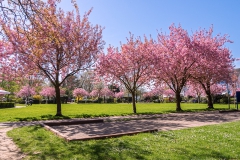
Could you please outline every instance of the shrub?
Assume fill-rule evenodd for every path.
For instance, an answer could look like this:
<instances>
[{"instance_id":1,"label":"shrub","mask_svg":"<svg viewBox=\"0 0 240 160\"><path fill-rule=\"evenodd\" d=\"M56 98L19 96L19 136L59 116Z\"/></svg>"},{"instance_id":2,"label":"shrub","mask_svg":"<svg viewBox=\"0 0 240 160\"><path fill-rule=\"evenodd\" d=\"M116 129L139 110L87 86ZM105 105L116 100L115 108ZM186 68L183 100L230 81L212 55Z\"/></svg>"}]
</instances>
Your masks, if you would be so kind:
<instances>
[{"instance_id":1,"label":"shrub","mask_svg":"<svg viewBox=\"0 0 240 160\"><path fill-rule=\"evenodd\" d=\"M48 99L43 99L41 102L41 104L46 104L46 100L47 102L47 104L54 104L55 101L51 99L47 100Z\"/></svg>"},{"instance_id":2,"label":"shrub","mask_svg":"<svg viewBox=\"0 0 240 160\"><path fill-rule=\"evenodd\" d=\"M14 101L17 103L21 104L25 104L25 102L22 98L18 98Z\"/></svg>"},{"instance_id":3,"label":"shrub","mask_svg":"<svg viewBox=\"0 0 240 160\"><path fill-rule=\"evenodd\" d=\"M160 100L158 99L152 101L155 103L160 103Z\"/></svg>"},{"instance_id":4,"label":"shrub","mask_svg":"<svg viewBox=\"0 0 240 160\"><path fill-rule=\"evenodd\" d=\"M98 98L98 103L102 103L103 102L103 98L98 97L100 98Z\"/></svg>"},{"instance_id":5,"label":"shrub","mask_svg":"<svg viewBox=\"0 0 240 160\"><path fill-rule=\"evenodd\" d=\"M230 99L230 103L234 104L235 102L235 98L231 97Z\"/></svg>"},{"instance_id":6,"label":"shrub","mask_svg":"<svg viewBox=\"0 0 240 160\"><path fill-rule=\"evenodd\" d=\"M14 108L15 107L15 103L9 102L0 102L0 108Z\"/></svg>"},{"instance_id":7,"label":"shrub","mask_svg":"<svg viewBox=\"0 0 240 160\"><path fill-rule=\"evenodd\" d=\"M193 103L198 103L198 100L195 98L191 98L191 100L190 98L188 102Z\"/></svg>"},{"instance_id":8,"label":"shrub","mask_svg":"<svg viewBox=\"0 0 240 160\"><path fill-rule=\"evenodd\" d=\"M98 99L94 99L96 100L92 100L92 103L99 103Z\"/></svg>"},{"instance_id":9,"label":"shrub","mask_svg":"<svg viewBox=\"0 0 240 160\"><path fill-rule=\"evenodd\" d=\"M206 104L207 102L207 98L203 97L201 99L201 103L202 103Z\"/></svg>"},{"instance_id":10,"label":"shrub","mask_svg":"<svg viewBox=\"0 0 240 160\"><path fill-rule=\"evenodd\" d=\"M85 100L78 100L77 102L78 104L81 103L85 103Z\"/></svg>"},{"instance_id":11,"label":"shrub","mask_svg":"<svg viewBox=\"0 0 240 160\"><path fill-rule=\"evenodd\" d=\"M114 99L113 98L109 98L105 101L108 103L114 103Z\"/></svg>"},{"instance_id":12,"label":"shrub","mask_svg":"<svg viewBox=\"0 0 240 160\"><path fill-rule=\"evenodd\" d=\"M42 100L42 96L40 95L34 95L33 98L34 100L38 100L38 102Z\"/></svg>"},{"instance_id":13,"label":"shrub","mask_svg":"<svg viewBox=\"0 0 240 160\"><path fill-rule=\"evenodd\" d=\"M175 102L175 98L169 97L165 97L164 100L165 103L170 103Z\"/></svg>"},{"instance_id":14,"label":"shrub","mask_svg":"<svg viewBox=\"0 0 240 160\"><path fill-rule=\"evenodd\" d=\"M117 103L121 103L122 101L122 99L120 97L118 100L117 98Z\"/></svg>"},{"instance_id":15,"label":"shrub","mask_svg":"<svg viewBox=\"0 0 240 160\"><path fill-rule=\"evenodd\" d=\"M16 101L16 99L14 97L13 99L9 99L8 102L12 102L15 103Z\"/></svg>"},{"instance_id":16,"label":"shrub","mask_svg":"<svg viewBox=\"0 0 240 160\"><path fill-rule=\"evenodd\" d=\"M220 99L220 103L227 104L228 104L228 97L222 97L224 98Z\"/></svg>"},{"instance_id":17,"label":"shrub","mask_svg":"<svg viewBox=\"0 0 240 160\"><path fill-rule=\"evenodd\" d=\"M37 99L33 99L33 102L31 103L36 104L40 104L40 101Z\"/></svg>"}]
</instances>

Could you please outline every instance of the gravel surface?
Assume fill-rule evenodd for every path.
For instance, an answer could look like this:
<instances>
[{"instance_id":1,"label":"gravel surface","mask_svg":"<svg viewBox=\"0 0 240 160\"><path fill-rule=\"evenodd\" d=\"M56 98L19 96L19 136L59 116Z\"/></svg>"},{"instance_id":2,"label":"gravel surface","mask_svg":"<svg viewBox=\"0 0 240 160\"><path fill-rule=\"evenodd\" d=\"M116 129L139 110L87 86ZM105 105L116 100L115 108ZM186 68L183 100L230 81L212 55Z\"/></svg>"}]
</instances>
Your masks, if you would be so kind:
<instances>
[{"instance_id":1,"label":"gravel surface","mask_svg":"<svg viewBox=\"0 0 240 160\"><path fill-rule=\"evenodd\" d=\"M15 144L12 140L12 139L7 136L6 133L10 130L14 128L9 127L5 128L1 127L0 130L0 160L19 160L23 159L24 155L20 150Z\"/></svg>"}]
</instances>

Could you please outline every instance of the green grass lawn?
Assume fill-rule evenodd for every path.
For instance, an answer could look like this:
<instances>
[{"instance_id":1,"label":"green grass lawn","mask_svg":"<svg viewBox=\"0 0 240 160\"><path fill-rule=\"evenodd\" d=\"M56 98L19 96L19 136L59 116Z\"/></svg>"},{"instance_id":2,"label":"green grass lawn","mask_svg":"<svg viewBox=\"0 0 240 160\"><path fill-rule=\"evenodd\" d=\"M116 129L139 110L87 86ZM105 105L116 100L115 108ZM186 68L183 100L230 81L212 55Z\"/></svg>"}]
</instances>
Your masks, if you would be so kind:
<instances>
[{"instance_id":1,"label":"green grass lawn","mask_svg":"<svg viewBox=\"0 0 240 160\"><path fill-rule=\"evenodd\" d=\"M180 130L170 131L164 131L153 133L144 133L132 136L126 136L101 140L78 141L72 142L67 142L59 138L49 131L46 130L39 126L35 126L19 128L9 131L8 135L13 138L22 151L28 155L27 159L56 159L67 160L71 159L98 160L134 160L139 159L164 160L168 159L170 160L207 159L215 160L224 159L240 159L240 134L239 130L240 126L240 121L228 123Z\"/></svg>"},{"instance_id":2,"label":"green grass lawn","mask_svg":"<svg viewBox=\"0 0 240 160\"><path fill-rule=\"evenodd\" d=\"M44 120L50 119L67 118L79 118L96 117L124 115L130 115L133 113L132 108L132 104L123 103L113 104L91 104L62 104L62 113L65 117L55 117L56 111L56 104L34 104L30 106L22 108L16 108L0 109L0 122L13 121L21 121ZM137 114L145 114L164 113L175 112L175 103L137 103ZM206 110L207 104L186 103L182 103L181 106L184 111L201 111ZM228 105L222 104L214 104L215 109L228 109ZM234 108L234 105L232 103L231 108Z\"/></svg>"}]
</instances>

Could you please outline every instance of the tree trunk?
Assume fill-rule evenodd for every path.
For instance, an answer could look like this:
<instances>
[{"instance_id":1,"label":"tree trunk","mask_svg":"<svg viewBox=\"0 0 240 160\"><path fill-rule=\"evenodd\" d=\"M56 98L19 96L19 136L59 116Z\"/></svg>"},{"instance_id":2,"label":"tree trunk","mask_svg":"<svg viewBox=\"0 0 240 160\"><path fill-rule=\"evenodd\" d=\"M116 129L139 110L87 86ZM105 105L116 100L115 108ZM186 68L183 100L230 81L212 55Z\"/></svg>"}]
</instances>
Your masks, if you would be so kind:
<instances>
[{"instance_id":1,"label":"tree trunk","mask_svg":"<svg viewBox=\"0 0 240 160\"><path fill-rule=\"evenodd\" d=\"M62 116L61 107L61 103L60 90L59 86L55 86L56 98L57 108L57 112L55 116Z\"/></svg>"},{"instance_id":2,"label":"tree trunk","mask_svg":"<svg viewBox=\"0 0 240 160\"><path fill-rule=\"evenodd\" d=\"M136 92L135 99L136 104L137 102L137 94Z\"/></svg>"},{"instance_id":3,"label":"tree trunk","mask_svg":"<svg viewBox=\"0 0 240 160\"><path fill-rule=\"evenodd\" d=\"M213 105L212 97L210 93L210 91L207 92L208 105L208 109L213 109L214 108Z\"/></svg>"},{"instance_id":4,"label":"tree trunk","mask_svg":"<svg viewBox=\"0 0 240 160\"><path fill-rule=\"evenodd\" d=\"M228 94L228 107L230 110L230 100L229 91Z\"/></svg>"},{"instance_id":5,"label":"tree trunk","mask_svg":"<svg viewBox=\"0 0 240 160\"><path fill-rule=\"evenodd\" d=\"M211 83L207 83L205 92L207 96L208 102L208 109L213 109L214 108L213 105L213 100L211 95L210 84Z\"/></svg>"},{"instance_id":6,"label":"tree trunk","mask_svg":"<svg viewBox=\"0 0 240 160\"><path fill-rule=\"evenodd\" d=\"M130 93L132 94L132 101L133 109L133 113L136 114L137 113L136 108L135 94L135 92Z\"/></svg>"},{"instance_id":7,"label":"tree trunk","mask_svg":"<svg viewBox=\"0 0 240 160\"><path fill-rule=\"evenodd\" d=\"M176 93L175 97L176 95L176 111L182 111L180 103L181 103L181 99L180 92L176 92L175 95Z\"/></svg>"},{"instance_id":8,"label":"tree trunk","mask_svg":"<svg viewBox=\"0 0 240 160\"><path fill-rule=\"evenodd\" d=\"M213 108L213 103L211 93L210 86L210 82L209 82L205 84L200 81L199 81L202 86L204 90L206 95L207 95L208 107L208 109L213 109L214 107Z\"/></svg>"},{"instance_id":9,"label":"tree trunk","mask_svg":"<svg viewBox=\"0 0 240 160\"><path fill-rule=\"evenodd\" d=\"M49 99L49 95L48 97L47 95L46 104L48 104Z\"/></svg>"},{"instance_id":10,"label":"tree trunk","mask_svg":"<svg viewBox=\"0 0 240 160\"><path fill-rule=\"evenodd\" d=\"M198 102L200 105L200 98L202 97L198 96Z\"/></svg>"}]
</instances>

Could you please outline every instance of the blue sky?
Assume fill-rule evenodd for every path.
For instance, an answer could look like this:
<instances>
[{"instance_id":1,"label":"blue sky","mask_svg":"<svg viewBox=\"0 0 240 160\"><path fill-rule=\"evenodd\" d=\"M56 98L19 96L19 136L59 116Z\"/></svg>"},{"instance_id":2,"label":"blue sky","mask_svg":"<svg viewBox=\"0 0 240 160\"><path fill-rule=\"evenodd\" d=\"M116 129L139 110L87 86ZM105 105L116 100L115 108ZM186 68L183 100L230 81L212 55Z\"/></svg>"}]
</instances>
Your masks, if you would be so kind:
<instances>
[{"instance_id":1,"label":"blue sky","mask_svg":"<svg viewBox=\"0 0 240 160\"><path fill-rule=\"evenodd\" d=\"M168 28L171 24L180 25L185 29L188 30L189 34L201 28L209 28L212 24L214 28L214 34L229 34L229 39L235 43L229 43L225 45L232 51L233 58L240 58L240 1L238 0L76 0L82 15L91 8L94 8L90 16L90 22L93 24L98 24L105 28L103 32L103 38L106 43L105 48L107 48L110 44L116 47L120 47L120 42L125 43L130 32L136 36L150 35L155 39L158 32L169 32ZM69 0L62 0L60 7L67 11L72 10L72 5ZM236 68L240 68L240 60L234 63Z\"/></svg>"}]
</instances>

